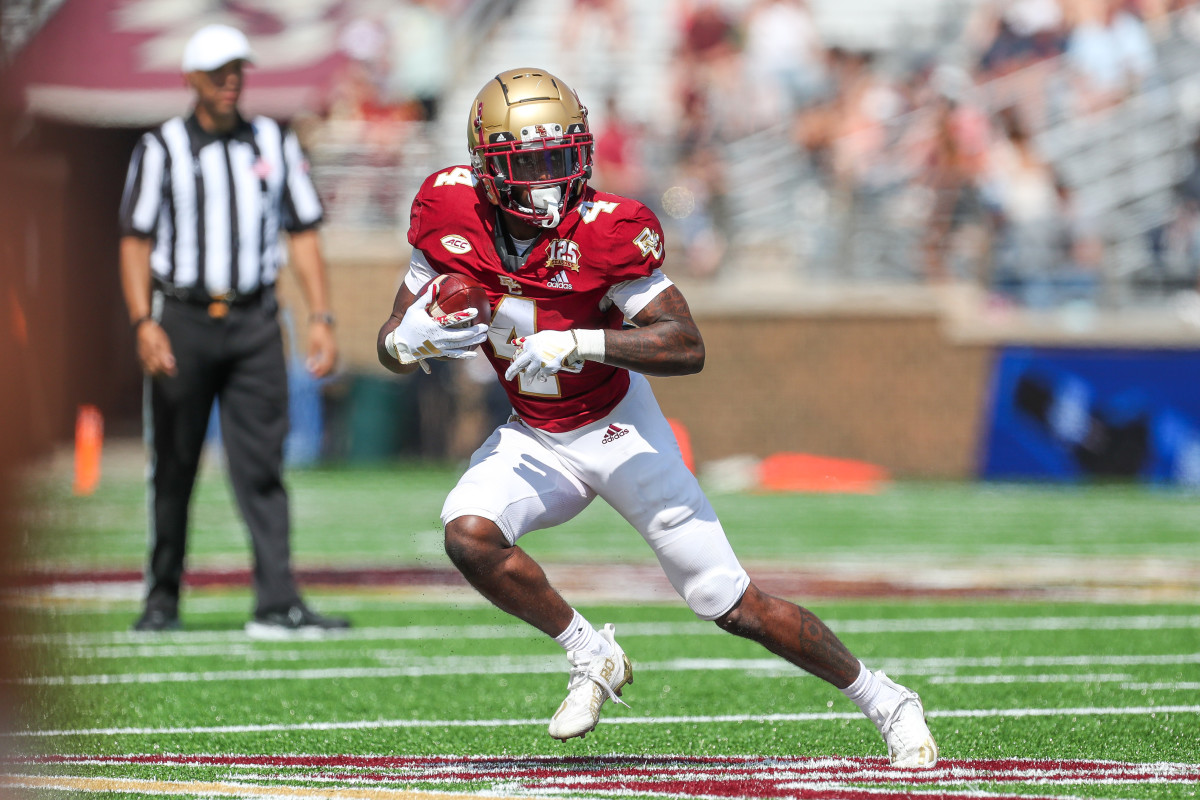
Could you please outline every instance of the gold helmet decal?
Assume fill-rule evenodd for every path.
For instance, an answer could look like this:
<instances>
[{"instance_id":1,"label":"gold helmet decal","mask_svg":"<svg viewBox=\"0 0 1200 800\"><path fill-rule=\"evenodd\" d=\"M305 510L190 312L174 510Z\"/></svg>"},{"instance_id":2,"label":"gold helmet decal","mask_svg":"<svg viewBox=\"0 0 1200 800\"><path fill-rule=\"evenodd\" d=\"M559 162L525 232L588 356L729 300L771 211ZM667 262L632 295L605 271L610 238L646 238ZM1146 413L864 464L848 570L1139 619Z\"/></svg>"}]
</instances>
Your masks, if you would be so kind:
<instances>
[{"instance_id":1,"label":"gold helmet decal","mask_svg":"<svg viewBox=\"0 0 1200 800\"><path fill-rule=\"evenodd\" d=\"M587 112L574 91L554 75L540 69L528 68L505 71L488 82L474 99L468 126L468 144L472 157L472 170L485 188L489 200L513 215L546 227L555 227L580 197L591 173L592 139L587 120Z\"/></svg>"}]
</instances>

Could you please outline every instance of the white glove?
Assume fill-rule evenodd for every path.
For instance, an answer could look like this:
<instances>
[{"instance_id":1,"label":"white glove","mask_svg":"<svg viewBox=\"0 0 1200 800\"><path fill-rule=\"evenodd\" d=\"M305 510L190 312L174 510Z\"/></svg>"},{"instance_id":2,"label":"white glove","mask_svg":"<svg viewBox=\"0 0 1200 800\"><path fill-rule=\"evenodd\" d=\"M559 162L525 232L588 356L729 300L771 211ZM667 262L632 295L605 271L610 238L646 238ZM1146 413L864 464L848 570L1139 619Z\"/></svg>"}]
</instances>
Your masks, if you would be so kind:
<instances>
[{"instance_id":1,"label":"white glove","mask_svg":"<svg viewBox=\"0 0 1200 800\"><path fill-rule=\"evenodd\" d=\"M385 336L385 346L388 352L402 364L418 363L426 373L430 370L424 359L439 357L459 359L473 358L478 354L470 348L482 343L486 338L488 327L482 323L460 328L447 327L476 318L477 313L473 308L434 318L429 315L426 308L432 300L434 289L432 285L406 310L399 326Z\"/></svg>"},{"instance_id":2,"label":"white glove","mask_svg":"<svg viewBox=\"0 0 1200 800\"><path fill-rule=\"evenodd\" d=\"M505 373L506 380L511 380L520 372L538 381L544 381L564 369L575 373L581 369L585 360L602 360L604 351L604 332L599 330L579 330L561 331L545 330L514 340L518 352Z\"/></svg>"}]
</instances>

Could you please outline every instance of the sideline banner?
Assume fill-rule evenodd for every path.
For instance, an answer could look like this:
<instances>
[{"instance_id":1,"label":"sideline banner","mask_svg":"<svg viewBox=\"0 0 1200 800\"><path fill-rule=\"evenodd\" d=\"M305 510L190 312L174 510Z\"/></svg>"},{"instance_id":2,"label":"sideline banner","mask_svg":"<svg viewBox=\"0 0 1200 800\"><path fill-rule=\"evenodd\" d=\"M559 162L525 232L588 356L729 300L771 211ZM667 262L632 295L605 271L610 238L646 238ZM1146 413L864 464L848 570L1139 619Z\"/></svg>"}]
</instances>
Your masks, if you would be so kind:
<instances>
[{"instance_id":1,"label":"sideline banner","mask_svg":"<svg viewBox=\"0 0 1200 800\"><path fill-rule=\"evenodd\" d=\"M1004 348L998 352L992 378L979 476L986 479L1043 479L1072 481L1091 478L1126 479L1200 487L1200 351L1142 350L1083 350L1036 348Z\"/></svg>"}]
</instances>

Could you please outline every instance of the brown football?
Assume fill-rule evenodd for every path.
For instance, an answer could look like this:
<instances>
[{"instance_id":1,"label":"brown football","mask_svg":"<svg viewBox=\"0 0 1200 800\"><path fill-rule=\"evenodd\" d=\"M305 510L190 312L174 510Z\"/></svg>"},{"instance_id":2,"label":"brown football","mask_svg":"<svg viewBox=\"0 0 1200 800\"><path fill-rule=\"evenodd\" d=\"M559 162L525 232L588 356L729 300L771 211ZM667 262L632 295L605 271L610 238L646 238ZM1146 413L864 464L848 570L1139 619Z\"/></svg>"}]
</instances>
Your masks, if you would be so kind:
<instances>
[{"instance_id":1,"label":"brown football","mask_svg":"<svg viewBox=\"0 0 1200 800\"><path fill-rule=\"evenodd\" d=\"M437 276L429 282L435 286L433 298L427 309L431 317L437 317L469 309L475 309L478 315L472 320L459 324L459 327L481 323L491 324L491 308L486 289L482 283L467 275L456 273L446 273ZM422 296L430 284L425 285L417 295Z\"/></svg>"}]
</instances>

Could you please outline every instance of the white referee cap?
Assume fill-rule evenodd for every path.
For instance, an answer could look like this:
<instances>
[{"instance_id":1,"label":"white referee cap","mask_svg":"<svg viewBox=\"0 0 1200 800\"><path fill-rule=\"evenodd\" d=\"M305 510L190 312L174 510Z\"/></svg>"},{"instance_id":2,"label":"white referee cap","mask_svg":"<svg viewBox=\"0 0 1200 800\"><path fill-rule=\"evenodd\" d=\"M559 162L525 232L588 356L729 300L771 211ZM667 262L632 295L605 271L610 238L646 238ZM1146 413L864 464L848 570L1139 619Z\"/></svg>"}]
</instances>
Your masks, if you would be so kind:
<instances>
[{"instance_id":1,"label":"white referee cap","mask_svg":"<svg viewBox=\"0 0 1200 800\"><path fill-rule=\"evenodd\" d=\"M254 56L247 38L239 29L226 25L214 24L203 27L195 32L186 44L182 60L182 72L205 71L215 70L234 60L254 61Z\"/></svg>"}]
</instances>

